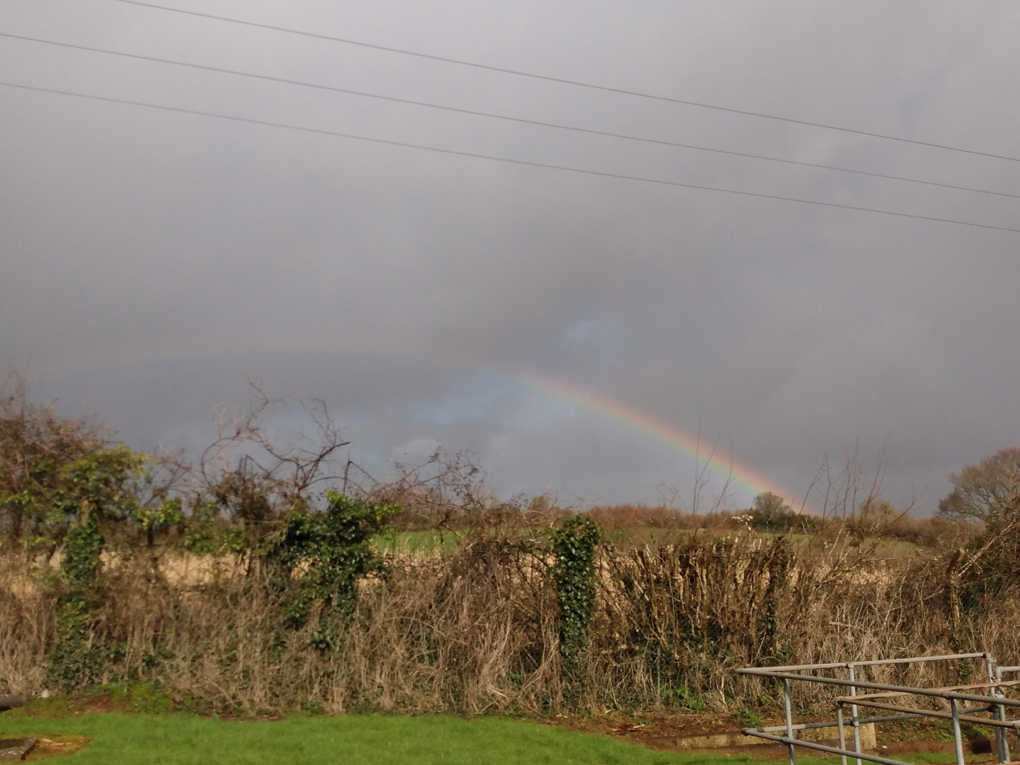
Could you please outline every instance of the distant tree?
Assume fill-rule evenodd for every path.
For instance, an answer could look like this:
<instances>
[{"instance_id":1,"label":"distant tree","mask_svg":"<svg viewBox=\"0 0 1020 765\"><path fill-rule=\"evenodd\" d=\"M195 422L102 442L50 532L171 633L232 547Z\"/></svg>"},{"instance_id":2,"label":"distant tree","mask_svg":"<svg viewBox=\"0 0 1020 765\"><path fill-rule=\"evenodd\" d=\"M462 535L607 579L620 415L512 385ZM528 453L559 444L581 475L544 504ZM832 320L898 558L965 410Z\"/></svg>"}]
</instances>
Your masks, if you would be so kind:
<instances>
[{"instance_id":1,"label":"distant tree","mask_svg":"<svg viewBox=\"0 0 1020 765\"><path fill-rule=\"evenodd\" d=\"M987 523L994 517L1016 507L1020 494L1020 448L1007 448L985 459L975 466L968 466L950 476L954 488L939 504L938 516L947 520L982 523Z\"/></svg>"},{"instance_id":2,"label":"distant tree","mask_svg":"<svg viewBox=\"0 0 1020 765\"><path fill-rule=\"evenodd\" d=\"M823 519L819 517L797 512L791 508L783 497L770 492L762 492L755 497L749 518L751 526L758 531L788 533L813 533L819 531L823 524Z\"/></svg>"},{"instance_id":3,"label":"distant tree","mask_svg":"<svg viewBox=\"0 0 1020 765\"><path fill-rule=\"evenodd\" d=\"M767 530L775 530L782 529L789 525L790 517L795 514L782 496L769 492L763 492L756 496L753 503L753 522L755 526Z\"/></svg>"},{"instance_id":4,"label":"distant tree","mask_svg":"<svg viewBox=\"0 0 1020 765\"><path fill-rule=\"evenodd\" d=\"M756 496L753 503L754 509L762 518L781 517L793 512L784 498L771 492L763 492Z\"/></svg>"},{"instance_id":5,"label":"distant tree","mask_svg":"<svg viewBox=\"0 0 1020 765\"><path fill-rule=\"evenodd\" d=\"M877 498L870 498L862 503L859 509L859 514L861 518L869 518L878 520L889 519L903 514L903 512L891 503L883 499Z\"/></svg>"}]
</instances>

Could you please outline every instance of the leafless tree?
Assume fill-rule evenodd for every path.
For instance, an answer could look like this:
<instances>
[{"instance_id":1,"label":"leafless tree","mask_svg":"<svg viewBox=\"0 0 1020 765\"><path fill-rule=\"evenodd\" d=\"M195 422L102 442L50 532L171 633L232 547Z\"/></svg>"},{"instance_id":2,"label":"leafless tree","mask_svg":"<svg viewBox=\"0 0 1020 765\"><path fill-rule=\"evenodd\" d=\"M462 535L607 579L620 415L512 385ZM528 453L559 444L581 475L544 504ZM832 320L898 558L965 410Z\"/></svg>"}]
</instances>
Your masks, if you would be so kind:
<instances>
[{"instance_id":1,"label":"leafless tree","mask_svg":"<svg viewBox=\"0 0 1020 765\"><path fill-rule=\"evenodd\" d=\"M712 464L718 449L718 441L712 444L706 458L702 460L701 432L699 427L696 444L693 468L693 482L690 490L691 494L689 503L681 499L683 492L670 482L661 482L658 488L665 506L686 513L698 515L705 509L704 496L715 474ZM730 492L734 478L734 463L731 445L729 451L728 470L721 488L712 496L710 504L706 512L710 514L721 512L730 497Z\"/></svg>"},{"instance_id":2,"label":"leafless tree","mask_svg":"<svg viewBox=\"0 0 1020 765\"><path fill-rule=\"evenodd\" d=\"M350 443L343 439L331 409L323 400L315 398L269 397L259 381L249 381L252 402L243 414L230 418L218 414L216 425L217 437L202 453L192 470L192 491L196 498L211 495L225 515L242 523L255 525L275 521L291 509L315 506L315 489L340 481L339 460L341 450ZM279 413L292 413L296 407L302 419L314 426L314 433L299 431L289 434L269 431L271 419Z\"/></svg>"},{"instance_id":3,"label":"leafless tree","mask_svg":"<svg viewBox=\"0 0 1020 765\"><path fill-rule=\"evenodd\" d=\"M1001 513L1004 509L1017 506L1020 495L1020 448L1008 448L984 459L977 466L968 466L950 476L954 490L939 503L938 515L949 520L983 524L994 514Z\"/></svg>"}]
</instances>

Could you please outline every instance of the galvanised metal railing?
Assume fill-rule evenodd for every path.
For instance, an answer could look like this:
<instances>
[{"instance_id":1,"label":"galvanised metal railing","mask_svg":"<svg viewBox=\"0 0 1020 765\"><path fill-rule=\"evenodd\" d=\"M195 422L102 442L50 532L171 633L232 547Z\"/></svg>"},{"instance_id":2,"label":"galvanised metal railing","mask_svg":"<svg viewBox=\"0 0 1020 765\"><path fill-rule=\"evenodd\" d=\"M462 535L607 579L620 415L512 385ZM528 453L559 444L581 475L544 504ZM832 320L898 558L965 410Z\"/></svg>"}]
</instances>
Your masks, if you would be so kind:
<instances>
[{"instance_id":1,"label":"galvanised metal railing","mask_svg":"<svg viewBox=\"0 0 1020 765\"><path fill-rule=\"evenodd\" d=\"M1020 673L1020 666L996 666L996 661L988 652L881 660L737 669L738 674L774 679L783 682L786 725L743 729L744 734L788 745L789 765L795 765L795 748L800 747L841 756L842 765L851 757L860 765L865 761L889 765L911 765L904 762L864 752L861 745L860 725L924 718L945 719L952 723L957 765L965 765L961 723L976 724L995 728L997 761L1004 765L1020 765L1009 761L1008 731L1012 730L1020 736L1020 719L1008 719L1006 708L1020 708L1020 701L1005 698L1002 688L1020 685L1020 680L1003 680L1003 674ZM858 678L856 670L866 667L982 659L988 682L940 688L926 688L870 682ZM791 693L791 681L835 685L849 688L848 694L835 699L836 721L793 724ZM835 747L795 738L795 731L837 727L839 746ZM908 695L948 700L949 710L926 709L892 702ZM844 712L849 707L854 749L847 749ZM896 713L862 718L858 713L861 707ZM803 673L846 670L846 678ZM966 691L985 691L980 694Z\"/></svg>"}]
</instances>

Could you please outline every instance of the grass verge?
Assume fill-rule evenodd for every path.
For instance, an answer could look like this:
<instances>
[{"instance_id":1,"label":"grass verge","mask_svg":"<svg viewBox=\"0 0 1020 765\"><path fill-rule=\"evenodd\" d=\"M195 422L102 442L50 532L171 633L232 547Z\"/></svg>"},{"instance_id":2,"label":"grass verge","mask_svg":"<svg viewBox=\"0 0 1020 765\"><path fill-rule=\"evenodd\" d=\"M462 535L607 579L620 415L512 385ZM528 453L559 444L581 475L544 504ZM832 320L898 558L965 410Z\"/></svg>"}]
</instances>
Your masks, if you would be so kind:
<instances>
[{"instance_id":1,"label":"grass verge","mask_svg":"<svg viewBox=\"0 0 1020 765\"><path fill-rule=\"evenodd\" d=\"M180 714L140 715L117 713L87 713L72 717L0 716L0 736L89 737L90 744L73 755L74 765L129 765L203 763L258 765L311 765L342 762L354 765L384 765L413 762L417 765L445 764L556 765L751 765L760 761L748 755L721 755L660 752L595 735L527 722L490 718L467 720L445 716L409 717L368 716L294 717L278 721L243 722L219 720ZM818 765L822 760L805 758L802 765Z\"/></svg>"},{"instance_id":2,"label":"grass verge","mask_svg":"<svg viewBox=\"0 0 1020 765\"><path fill-rule=\"evenodd\" d=\"M787 758L784 747L761 747L760 751L678 752L653 750L603 733L621 734L615 729L561 727L509 718L483 717L468 720L452 716L295 716L277 720L229 720L200 716L184 711L156 684L105 685L85 694L37 699L28 706L0 715L0 738L35 737L41 742L29 757L32 761L73 754L72 764L143 765L189 763L303 765L337 762L378 765L412 762L422 765L471 763L508 765L549 763L583 765L774 765ZM910 744L935 743L934 730L915 724L889 742L896 750L887 756L919 763L950 763L954 756ZM814 757L801 749L797 758L798 765L838 765L838 758ZM976 763L990 761L990 756L972 759Z\"/></svg>"}]
</instances>

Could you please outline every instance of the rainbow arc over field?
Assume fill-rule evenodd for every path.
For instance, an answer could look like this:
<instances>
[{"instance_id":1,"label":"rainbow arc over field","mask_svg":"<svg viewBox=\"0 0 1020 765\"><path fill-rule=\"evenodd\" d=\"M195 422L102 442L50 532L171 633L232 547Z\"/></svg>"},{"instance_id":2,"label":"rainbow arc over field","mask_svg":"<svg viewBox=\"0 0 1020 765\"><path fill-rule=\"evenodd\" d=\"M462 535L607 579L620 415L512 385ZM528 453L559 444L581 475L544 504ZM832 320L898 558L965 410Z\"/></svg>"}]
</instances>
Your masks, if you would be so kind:
<instances>
[{"instance_id":1,"label":"rainbow arc over field","mask_svg":"<svg viewBox=\"0 0 1020 765\"><path fill-rule=\"evenodd\" d=\"M694 435L620 400L585 388L577 384L535 370L494 366L490 363L443 355L441 361L467 371L488 373L518 384L546 396L569 402L653 439L692 460L708 466L710 472L724 481L728 475L732 485L753 497L761 492L770 492L783 497L796 509L800 509L795 494L762 474L733 459L727 454L715 453ZM302 342L302 349L335 355L338 351L361 352L388 357L414 359L428 363L436 363L436 356L408 349L387 352L381 349L352 346L339 349L333 344L320 346ZM112 364L188 357L189 353L168 353L164 351L157 354L135 354L103 364L95 362L76 366L65 366L55 371L59 378ZM209 354L222 349L209 348ZM802 509L812 512L806 504ZM279 347L294 349L293 345Z\"/></svg>"},{"instance_id":2,"label":"rainbow arc over field","mask_svg":"<svg viewBox=\"0 0 1020 765\"><path fill-rule=\"evenodd\" d=\"M543 374L532 371L516 371L511 377L545 394L574 403L588 410L619 423L632 430L638 431L707 466L715 475L724 479L729 476L732 483L752 496L765 492L770 492L783 497L795 508L794 495L773 481L725 455L714 453L695 437L676 427L616 399L584 389L580 386Z\"/></svg>"}]
</instances>

